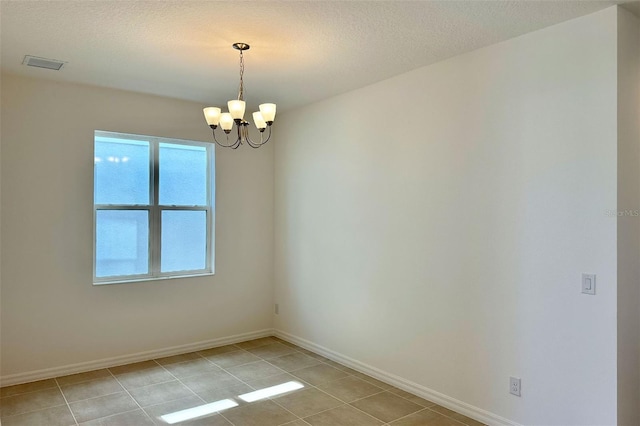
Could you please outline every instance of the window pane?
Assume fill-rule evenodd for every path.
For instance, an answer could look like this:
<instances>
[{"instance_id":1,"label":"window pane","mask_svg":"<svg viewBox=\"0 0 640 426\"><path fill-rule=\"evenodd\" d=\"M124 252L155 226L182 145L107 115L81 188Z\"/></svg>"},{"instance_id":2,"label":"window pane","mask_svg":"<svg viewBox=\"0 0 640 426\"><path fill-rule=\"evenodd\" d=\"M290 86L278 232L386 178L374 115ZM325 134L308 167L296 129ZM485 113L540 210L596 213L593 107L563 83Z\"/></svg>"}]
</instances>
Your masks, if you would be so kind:
<instances>
[{"instance_id":1,"label":"window pane","mask_svg":"<svg viewBox=\"0 0 640 426\"><path fill-rule=\"evenodd\" d=\"M202 270L206 268L206 246L207 234L206 211L162 211L161 272L197 270Z\"/></svg>"},{"instance_id":2,"label":"window pane","mask_svg":"<svg viewBox=\"0 0 640 426\"><path fill-rule=\"evenodd\" d=\"M144 210L97 210L96 215L96 277L127 275L147 274L149 255L148 251L149 243L148 211Z\"/></svg>"},{"instance_id":3,"label":"window pane","mask_svg":"<svg viewBox=\"0 0 640 426\"><path fill-rule=\"evenodd\" d=\"M149 142L96 136L95 140L94 169L94 203L99 204L116 204L127 205L136 204L149 205L149 157L150 153Z\"/></svg>"},{"instance_id":4,"label":"window pane","mask_svg":"<svg viewBox=\"0 0 640 426\"><path fill-rule=\"evenodd\" d=\"M205 147L164 143L160 143L159 162L160 170L159 197L161 205L204 206L207 202L206 192L207 188L207 153Z\"/></svg>"}]
</instances>

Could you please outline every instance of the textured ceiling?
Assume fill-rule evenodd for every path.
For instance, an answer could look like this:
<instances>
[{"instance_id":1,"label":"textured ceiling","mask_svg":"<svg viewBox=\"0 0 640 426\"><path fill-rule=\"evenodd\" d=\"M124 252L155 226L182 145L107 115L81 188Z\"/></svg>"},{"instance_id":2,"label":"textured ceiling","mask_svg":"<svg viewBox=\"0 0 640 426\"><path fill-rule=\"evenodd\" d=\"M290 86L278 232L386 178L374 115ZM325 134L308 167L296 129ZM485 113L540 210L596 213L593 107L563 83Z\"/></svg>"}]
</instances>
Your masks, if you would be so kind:
<instances>
[{"instance_id":1,"label":"textured ceiling","mask_svg":"<svg viewBox=\"0 0 640 426\"><path fill-rule=\"evenodd\" d=\"M238 73L238 54L230 45L239 41L249 43L252 47L245 55L246 70L245 75L246 97L251 106L260 102L276 102L281 110L319 100L478 48L605 8L620 1L233 1L0 1L2 71L50 79L83 83L148 93L220 105L237 95ZM24 54L68 61L60 72L21 66Z\"/></svg>"}]
</instances>

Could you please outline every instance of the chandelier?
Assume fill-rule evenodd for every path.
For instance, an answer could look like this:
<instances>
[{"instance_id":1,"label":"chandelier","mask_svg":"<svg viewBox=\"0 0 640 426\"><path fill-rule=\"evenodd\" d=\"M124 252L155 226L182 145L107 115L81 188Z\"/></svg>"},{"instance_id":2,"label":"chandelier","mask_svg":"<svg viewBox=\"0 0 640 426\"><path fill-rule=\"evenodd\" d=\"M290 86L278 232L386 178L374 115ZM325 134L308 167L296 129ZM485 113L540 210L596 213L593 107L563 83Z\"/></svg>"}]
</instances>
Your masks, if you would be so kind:
<instances>
[{"instance_id":1,"label":"chandelier","mask_svg":"<svg viewBox=\"0 0 640 426\"><path fill-rule=\"evenodd\" d=\"M276 105L272 103L267 103L259 105L259 111L253 113L253 120L256 127L260 133L260 141L254 141L250 138L248 126L249 122L244 119L245 108L243 79L244 69L244 65L243 52L251 47L245 43L233 43L233 48L240 51L240 80L238 98L227 102L229 112L222 113L220 108L216 107L208 107L203 109L205 119L212 130L215 143L222 147L235 149L244 143L254 148L258 148L268 142L271 136L271 129L276 113ZM226 141L221 141L216 138L216 130L219 125L226 135ZM234 142L229 136L235 124L237 132L237 137ZM268 127L268 134L265 139L265 131Z\"/></svg>"}]
</instances>

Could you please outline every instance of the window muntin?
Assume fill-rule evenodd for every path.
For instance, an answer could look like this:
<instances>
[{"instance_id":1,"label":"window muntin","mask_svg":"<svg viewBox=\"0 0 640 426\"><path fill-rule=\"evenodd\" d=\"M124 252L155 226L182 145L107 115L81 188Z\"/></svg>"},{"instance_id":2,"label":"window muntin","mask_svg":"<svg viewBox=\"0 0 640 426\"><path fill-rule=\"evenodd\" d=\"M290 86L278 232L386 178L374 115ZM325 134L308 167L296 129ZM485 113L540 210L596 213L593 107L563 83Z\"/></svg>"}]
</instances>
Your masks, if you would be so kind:
<instances>
[{"instance_id":1,"label":"window muntin","mask_svg":"<svg viewBox=\"0 0 640 426\"><path fill-rule=\"evenodd\" d=\"M96 131L94 142L94 284L98 284L209 274L213 273L213 250L214 196L213 149L211 144L189 141Z\"/></svg>"}]
</instances>

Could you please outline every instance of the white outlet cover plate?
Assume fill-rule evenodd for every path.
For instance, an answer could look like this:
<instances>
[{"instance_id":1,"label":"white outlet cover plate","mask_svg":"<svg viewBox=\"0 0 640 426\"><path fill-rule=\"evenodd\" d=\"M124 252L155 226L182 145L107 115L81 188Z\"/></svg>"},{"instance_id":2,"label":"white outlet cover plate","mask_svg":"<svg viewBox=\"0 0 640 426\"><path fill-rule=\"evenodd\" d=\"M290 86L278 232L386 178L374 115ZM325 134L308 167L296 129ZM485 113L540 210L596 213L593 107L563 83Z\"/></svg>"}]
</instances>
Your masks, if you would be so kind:
<instances>
[{"instance_id":1,"label":"white outlet cover plate","mask_svg":"<svg viewBox=\"0 0 640 426\"><path fill-rule=\"evenodd\" d=\"M519 378L514 377L510 377L510 393L516 396L521 396L521 379Z\"/></svg>"},{"instance_id":2,"label":"white outlet cover plate","mask_svg":"<svg viewBox=\"0 0 640 426\"><path fill-rule=\"evenodd\" d=\"M594 274L587 274L583 273L582 276L582 293L591 295L595 295L596 293L596 275Z\"/></svg>"}]
</instances>

